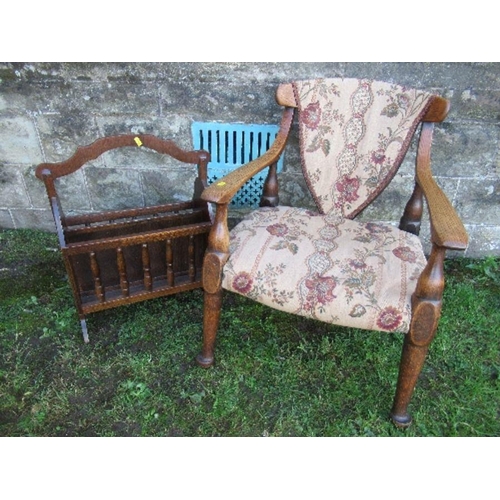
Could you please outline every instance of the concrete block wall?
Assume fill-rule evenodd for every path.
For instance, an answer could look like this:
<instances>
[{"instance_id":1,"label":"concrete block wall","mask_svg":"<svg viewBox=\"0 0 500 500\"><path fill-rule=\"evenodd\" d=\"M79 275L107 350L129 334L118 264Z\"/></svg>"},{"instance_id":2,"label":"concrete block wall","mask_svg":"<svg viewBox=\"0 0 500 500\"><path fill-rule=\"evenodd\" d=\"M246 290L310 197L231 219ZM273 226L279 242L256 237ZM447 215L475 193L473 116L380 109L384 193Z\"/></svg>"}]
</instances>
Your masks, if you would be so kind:
<instances>
[{"instance_id":1,"label":"concrete block wall","mask_svg":"<svg viewBox=\"0 0 500 500\"><path fill-rule=\"evenodd\" d=\"M500 117L500 63L93 63L0 63L0 228L42 228L52 232L54 228L43 185L33 174L37 163L63 161L73 154L78 146L87 145L102 136L121 133L149 133L174 140L185 149L192 149L191 122L198 121L261 123L279 123L282 111L275 103L274 95L277 83L315 77L359 77L385 80L435 92L451 100L451 111L446 121L436 127L432 160L434 174L465 223L471 239L466 256L500 255L500 157L499 153ZM190 196L194 170L181 164L163 161L152 151L141 151L136 157L122 152L106 153L82 171L61 180L63 207L68 214L155 204ZM397 222L413 187L415 148L414 143L399 172L378 200L360 216L366 219ZM297 129L295 124L291 142L285 151L284 169L280 177L281 204L314 207L301 173L298 151Z\"/></svg>"}]
</instances>

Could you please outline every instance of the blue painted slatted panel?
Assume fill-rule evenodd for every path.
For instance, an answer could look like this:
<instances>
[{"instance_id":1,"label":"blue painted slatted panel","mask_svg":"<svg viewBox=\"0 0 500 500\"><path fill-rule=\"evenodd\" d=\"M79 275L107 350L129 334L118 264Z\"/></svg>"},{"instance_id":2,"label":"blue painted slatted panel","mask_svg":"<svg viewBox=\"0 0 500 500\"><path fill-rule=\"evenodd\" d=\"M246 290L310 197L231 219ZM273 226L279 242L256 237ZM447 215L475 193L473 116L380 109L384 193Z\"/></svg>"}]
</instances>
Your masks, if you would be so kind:
<instances>
[{"instance_id":1,"label":"blue painted slatted panel","mask_svg":"<svg viewBox=\"0 0 500 500\"><path fill-rule=\"evenodd\" d=\"M279 129L277 125L237 124L194 122L192 128L193 145L194 149L204 149L210 152L211 160L208 173L209 184L222 177L237 167L249 162L265 153L273 142ZM242 207L258 207L263 185L269 169L266 168L243 186L231 202L231 206ZM278 161L277 169L279 173L283 166L283 154Z\"/></svg>"}]
</instances>

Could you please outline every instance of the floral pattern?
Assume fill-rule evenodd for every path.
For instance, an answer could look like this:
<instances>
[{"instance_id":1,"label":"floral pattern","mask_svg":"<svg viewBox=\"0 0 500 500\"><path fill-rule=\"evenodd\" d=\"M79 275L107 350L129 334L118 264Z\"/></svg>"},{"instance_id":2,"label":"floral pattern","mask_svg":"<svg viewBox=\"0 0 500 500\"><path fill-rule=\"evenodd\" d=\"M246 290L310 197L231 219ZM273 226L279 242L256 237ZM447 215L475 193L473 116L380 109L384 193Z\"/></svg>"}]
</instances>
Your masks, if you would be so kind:
<instances>
[{"instance_id":1,"label":"floral pattern","mask_svg":"<svg viewBox=\"0 0 500 500\"><path fill-rule=\"evenodd\" d=\"M380 312L377 321L377 326L382 330L395 331L402 321L402 315L396 308L392 307L387 307Z\"/></svg>"},{"instance_id":2,"label":"floral pattern","mask_svg":"<svg viewBox=\"0 0 500 500\"><path fill-rule=\"evenodd\" d=\"M332 277L315 275L305 280L305 285L309 292L307 296L307 299L304 307L305 311L314 311L319 306L322 311L324 306L329 304L337 297L332 293L337 285L336 280Z\"/></svg>"},{"instance_id":3,"label":"floral pattern","mask_svg":"<svg viewBox=\"0 0 500 500\"><path fill-rule=\"evenodd\" d=\"M275 225L268 226L266 229L269 233L275 236L279 236L283 237L284 236L288 233L288 228L286 225L282 224L273 224Z\"/></svg>"},{"instance_id":4,"label":"floral pattern","mask_svg":"<svg viewBox=\"0 0 500 500\"><path fill-rule=\"evenodd\" d=\"M357 200L359 197L358 191L360 187L360 182L359 178L351 178L345 177L336 183L336 188L339 194L339 198L337 203L351 203Z\"/></svg>"},{"instance_id":5,"label":"floral pattern","mask_svg":"<svg viewBox=\"0 0 500 500\"><path fill-rule=\"evenodd\" d=\"M309 104L304 110L303 113L303 119L304 125L308 128L312 130L316 130L321 119L321 109L320 105L318 101Z\"/></svg>"},{"instance_id":6,"label":"floral pattern","mask_svg":"<svg viewBox=\"0 0 500 500\"><path fill-rule=\"evenodd\" d=\"M335 212L346 218L353 218L382 191L395 174L409 146L411 138L432 97L429 93L406 88L401 86L368 80L346 79L319 79L294 82L295 97L299 105L299 125L302 160L305 177L321 213Z\"/></svg>"},{"instance_id":7,"label":"floral pattern","mask_svg":"<svg viewBox=\"0 0 500 500\"><path fill-rule=\"evenodd\" d=\"M411 297L426 261L419 238L389 225L354 221L354 217L381 192L395 174L405 154L414 131L433 95L399 86L366 80L344 79L319 79L294 83L294 91L299 110L300 143L304 175L318 207L319 213L292 207L262 208L251 213L231 231L229 259L224 268L223 287L280 310L344 326L392 332L407 332L411 321Z\"/></svg>"},{"instance_id":8,"label":"floral pattern","mask_svg":"<svg viewBox=\"0 0 500 500\"><path fill-rule=\"evenodd\" d=\"M406 246L402 247L394 248L393 253L394 255L404 261L410 262L413 263L415 262L417 257L414 251L412 251L410 247Z\"/></svg>"},{"instance_id":9,"label":"floral pattern","mask_svg":"<svg viewBox=\"0 0 500 500\"><path fill-rule=\"evenodd\" d=\"M231 231L231 256L225 267L223 281L224 288L236 292L280 310L346 326L376 330L406 332L409 327L411 312L411 298L418 276L426 264L419 238L391 226L378 223L366 223L330 217L297 208L279 207L258 209L249 215Z\"/></svg>"},{"instance_id":10,"label":"floral pattern","mask_svg":"<svg viewBox=\"0 0 500 500\"><path fill-rule=\"evenodd\" d=\"M252 277L246 272L240 272L234 277L232 285L235 291L243 295L247 294L252 289L253 281Z\"/></svg>"}]
</instances>

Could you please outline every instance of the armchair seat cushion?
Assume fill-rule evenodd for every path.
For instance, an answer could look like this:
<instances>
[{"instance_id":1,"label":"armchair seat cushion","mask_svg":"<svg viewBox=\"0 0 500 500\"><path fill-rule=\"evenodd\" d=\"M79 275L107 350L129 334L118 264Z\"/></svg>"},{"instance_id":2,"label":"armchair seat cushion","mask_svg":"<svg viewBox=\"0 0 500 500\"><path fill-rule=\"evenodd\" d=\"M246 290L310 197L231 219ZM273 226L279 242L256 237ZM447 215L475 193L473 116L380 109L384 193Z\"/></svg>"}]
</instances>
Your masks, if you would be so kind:
<instances>
[{"instance_id":1,"label":"armchair seat cushion","mask_svg":"<svg viewBox=\"0 0 500 500\"><path fill-rule=\"evenodd\" d=\"M329 323L364 329L407 333L409 329L411 314L411 296L415 289L418 277L427 263L418 237L387 224L364 222L315 213L305 209L286 207L261 208L251 213L231 231L230 257L224 269L223 287L279 310L312 318Z\"/></svg>"}]
</instances>

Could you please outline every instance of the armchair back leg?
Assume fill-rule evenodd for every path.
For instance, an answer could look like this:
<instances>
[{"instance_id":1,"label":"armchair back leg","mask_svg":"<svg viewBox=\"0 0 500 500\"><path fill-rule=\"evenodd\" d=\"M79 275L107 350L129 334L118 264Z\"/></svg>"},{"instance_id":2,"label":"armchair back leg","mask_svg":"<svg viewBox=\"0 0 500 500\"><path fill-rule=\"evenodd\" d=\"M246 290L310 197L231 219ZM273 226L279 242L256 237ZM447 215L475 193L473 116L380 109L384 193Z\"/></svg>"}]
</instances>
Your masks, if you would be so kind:
<instances>
[{"instance_id":1,"label":"armchair back leg","mask_svg":"<svg viewBox=\"0 0 500 500\"><path fill-rule=\"evenodd\" d=\"M279 195L278 193L279 187L277 175L277 162L270 165L268 173L263 188L263 194L262 194L259 206L262 207L274 207L278 206L279 202Z\"/></svg>"},{"instance_id":2,"label":"armchair back leg","mask_svg":"<svg viewBox=\"0 0 500 500\"><path fill-rule=\"evenodd\" d=\"M400 220L399 229L412 233L412 234L419 235L423 210L423 192L419 185L416 183L411 197L407 204L403 215Z\"/></svg>"}]
</instances>

